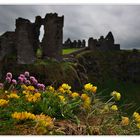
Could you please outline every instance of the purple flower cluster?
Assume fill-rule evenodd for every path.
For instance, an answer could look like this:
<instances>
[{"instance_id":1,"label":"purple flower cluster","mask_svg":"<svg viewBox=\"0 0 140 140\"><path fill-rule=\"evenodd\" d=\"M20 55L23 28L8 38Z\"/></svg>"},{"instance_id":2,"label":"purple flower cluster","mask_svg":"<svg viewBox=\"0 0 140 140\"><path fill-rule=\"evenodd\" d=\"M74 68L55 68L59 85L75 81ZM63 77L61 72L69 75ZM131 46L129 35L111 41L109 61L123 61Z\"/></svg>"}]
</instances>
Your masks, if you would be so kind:
<instances>
[{"instance_id":1,"label":"purple flower cluster","mask_svg":"<svg viewBox=\"0 0 140 140\"><path fill-rule=\"evenodd\" d=\"M7 83L13 83L11 84L16 85L17 83L18 82L14 79L11 78L13 77L11 72L9 72L6 74L6 78L5 79Z\"/></svg>"},{"instance_id":2,"label":"purple flower cluster","mask_svg":"<svg viewBox=\"0 0 140 140\"><path fill-rule=\"evenodd\" d=\"M40 90L45 90L45 85L43 84L38 83L37 86Z\"/></svg>"},{"instance_id":3,"label":"purple flower cluster","mask_svg":"<svg viewBox=\"0 0 140 140\"><path fill-rule=\"evenodd\" d=\"M8 72L6 75L6 79L5 79L7 83L11 83L12 77L12 73Z\"/></svg>"},{"instance_id":4,"label":"purple flower cluster","mask_svg":"<svg viewBox=\"0 0 140 140\"><path fill-rule=\"evenodd\" d=\"M34 76L30 76L30 73L27 71L25 71L24 74L20 74L18 78L18 83L20 84L33 85L37 87L39 89L36 89L36 90L40 89L38 90L45 90L45 85L40 83L39 84L37 80ZM7 83L12 83L13 85L17 85L17 81L14 79L12 79L13 75L12 77L12 73L8 72L6 75L6 79L5 79ZM0 84L0 88L3 88L4 86L1 82Z\"/></svg>"}]
</instances>

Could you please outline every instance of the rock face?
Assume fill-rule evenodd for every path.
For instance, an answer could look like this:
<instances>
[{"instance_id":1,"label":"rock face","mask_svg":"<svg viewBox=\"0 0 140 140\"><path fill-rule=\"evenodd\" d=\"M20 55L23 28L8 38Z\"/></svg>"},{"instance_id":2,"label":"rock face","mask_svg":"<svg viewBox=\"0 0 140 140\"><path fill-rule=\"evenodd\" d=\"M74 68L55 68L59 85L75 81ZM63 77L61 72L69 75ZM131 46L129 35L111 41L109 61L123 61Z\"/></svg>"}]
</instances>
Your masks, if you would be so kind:
<instances>
[{"instance_id":1,"label":"rock face","mask_svg":"<svg viewBox=\"0 0 140 140\"><path fill-rule=\"evenodd\" d=\"M34 36L33 25L29 20L21 18L17 18L19 19L16 19L16 29L15 31L16 35L16 39L17 55L17 60L19 64L29 64L34 63L35 59L35 53L33 48L34 46L33 47L34 41Z\"/></svg>"},{"instance_id":2,"label":"rock face","mask_svg":"<svg viewBox=\"0 0 140 140\"><path fill-rule=\"evenodd\" d=\"M15 32L5 32L4 34L0 36L0 62L5 57L12 54L13 55L17 54L16 53L15 44L16 46L15 42L16 38L15 37Z\"/></svg>"},{"instance_id":3,"label":"rock face","mask_svg":"<svg viewBox=\"0 0 140 140\"><path fill-rule=\"evenodd\" d=\"M44 58L48 58L48 57L52 58L61 59L62 49L63 33L64 16L60 17L55 13L56 14L46 14L45 18L44 19L44 33L45 31L44 36L42 41L43 57Z\"/></svg>"},{"instance_id":4,"label":"rock face","mask_svg":"<svg viewBox=\"0 0 140 140\"><path fill-rule=\"evenodd\" d=\"M90 38L89 37L88 44L89 49L94 50L101 50L105 51L112 50L120 50L120 45L118 44L114 44L114 38L112 33L110 31L105 38L102 36L97 40L97 39Z\"/></svg>"}]
</instances>

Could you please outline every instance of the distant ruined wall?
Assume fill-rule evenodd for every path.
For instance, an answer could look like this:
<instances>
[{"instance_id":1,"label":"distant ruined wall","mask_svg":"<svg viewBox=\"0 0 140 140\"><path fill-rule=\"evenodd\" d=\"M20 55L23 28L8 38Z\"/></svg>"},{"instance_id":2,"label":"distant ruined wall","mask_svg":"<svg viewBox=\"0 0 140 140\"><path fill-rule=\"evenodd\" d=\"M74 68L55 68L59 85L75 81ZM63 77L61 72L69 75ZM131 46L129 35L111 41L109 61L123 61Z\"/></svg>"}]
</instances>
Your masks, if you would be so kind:
<instances>
[{"instance_id":1,"label":"distant ruined wall","mask_svg":"<svg viewBox=\"0 0 140 140\"><path fill-rule=\"evenodd\" d=\"M114 38L113 35L110 31L105 38L102 36L97 40L98 39L89 38L88 42L88 46L90 50L101 50L105 51L112 50L120 50L120 45L118 44L114 44L115 40L114 42Z\"/></svg>"},{"instance_id":2,"label":"distant ruined wall","mask_svg":"<svg viewBox=\"0 0 140 140\"><path fill-rule=\"evenodd\" d=\"M80 40L76 41L78 40L71 41L71 39L69 38L64 42L63 47L64 48L82 48L86 47L86 41L84 40Z\"/></svg>"}]
</instances>

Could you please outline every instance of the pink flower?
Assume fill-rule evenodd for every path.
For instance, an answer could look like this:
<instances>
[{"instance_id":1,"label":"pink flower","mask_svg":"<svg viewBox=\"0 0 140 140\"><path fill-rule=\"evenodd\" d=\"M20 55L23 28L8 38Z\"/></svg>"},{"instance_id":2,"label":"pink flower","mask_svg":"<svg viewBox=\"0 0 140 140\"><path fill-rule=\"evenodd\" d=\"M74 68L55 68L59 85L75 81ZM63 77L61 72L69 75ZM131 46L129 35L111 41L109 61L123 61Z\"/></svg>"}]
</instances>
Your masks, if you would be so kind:
<instances>
[{"instance_id":1,"label":"pink flower","mask_svg":"<svg viewBox=\"0 0 140 140\"><path fill-rule=\"evenodd\" d=\"M27 81L26 79L25 84L30 85L31 83L28 79Z\"/></svg>"},{"instance_id":2,"label":"pink flower","mask_svg":"<svg viewBox=\"0 0 140 140\"><path fill-rule=\"evenodd\" d=\"M8 78L12 79L12 73L8 72L6 75L6 77L10 77Z\"/></svg>"},{"instance_id":3,"label":"pink flower","mask_svg":"<svg viewBox=\"0 0 140 140\"><path fill-rule=\"evenodd\" d=\"M25 75L22 74L21 73L19 77L25 78Z\"/></svg>"},{"instance_id":4,"label":"pink flower","mask_svg":"<svg viewBox=\"0 0 140 140\"><path fill-rule=\"evenodd\" d=\"M20 83L23 83L24 80L25 79L19 76L18 79Z\"/></svg>"},{"instance_id":5,"label":"pink flower","mask_svg":"<svg viewBox=\"0 0 140 140\"><path fill-rule=\"evenodd\" d=\"M0 89L3 89L4 85L3 83L0 83Z\"/></svg>"},{"instance_id":6,"label":"pink flower","mask_svg":"<svg viewBox=\"0 0 140 140\"><path fill-rule=\"evenodd\" d=\"M35 85L39 82L35 79L33 79L32 83Z\"/></svg>"},{"instance_id":7,"label":"pink flower","mask_svg":"<svg viewBox=\"0 0 140 140\"><path fill-rule=\"evenodd\" d=\"M11 78L10 77L6 77L5 81L6 80L9 84L11 82Z\"/></svg>"},{"instance_id":8,"label":"pink flower","mask_svg":"<svg viewBox=\"0 0 140 140\"><path fill-rule=\"evenodd\" d=\"M28 71L25 71L24 75L27 77L31 76L30 75Z\"/></svg>"},{"instance_id":9,"label":"pink flower","mask_svg":"<svg viewBox=\"0 0 140 140\"><path fill-rule=\"evenodd\" d=\"M35 78L36 77L30 76L30 80L33 81Z\"/></svg>"},{"instance_id":10,"label":"pink flower","mask_svg":"<svg viewBox=\"0 0 140 140\"><path fill-rule=\"evenodd\" d=\"M14 79L12 79L12 84L16 85L17 83L18 82Z\"/></svg>"},{"instance_id":11,"label":"pink flower","mask_svg":"<svg viewBox=\"0 0 140 140\"><path fill-rule=\"evenodd\" d=\"M38 83L37 86L39 89L44 90L45 90L45 85L43 84Z\"/></svg>"}]
</instances>

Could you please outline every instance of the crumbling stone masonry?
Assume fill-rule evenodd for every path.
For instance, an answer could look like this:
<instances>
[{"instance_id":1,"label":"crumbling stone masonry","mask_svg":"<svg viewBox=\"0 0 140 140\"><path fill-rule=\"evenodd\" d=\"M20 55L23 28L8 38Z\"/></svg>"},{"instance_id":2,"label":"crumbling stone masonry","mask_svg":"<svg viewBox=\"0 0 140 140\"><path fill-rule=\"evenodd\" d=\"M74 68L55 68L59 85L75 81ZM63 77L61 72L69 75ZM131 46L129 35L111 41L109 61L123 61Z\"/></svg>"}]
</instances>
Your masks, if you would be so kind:
<instances>
[{"instance_id":1,"label":"crumbling stone masonry","mask_svg":"<svg viewBox=\"0 0 140 140\"><path fill-rule=\"evenodd\" d=\"M55 13L56 14L46 14L46 15L43 22L44 26L44 33L45 31L44 35L41 46L42 46L43 54L43 58L48 58L46 57L54 58L59 59L57 60L61 59L62 51L63 32L64 18L64 16L60 17Z\"/></svg>"},{"instance_id":2,"label":"crumbling stone masonry","mask_svg":"<svg viewBox=\"0 0 140 140\"><path fill-rule=\"evenodd\" d=\"M4 59L4 57L11 55L16 55L15 40L16 40L15 36L15 32L6 32L0 36L0 61Z\"/></svg>"},{"instance_id":3,"label":"crumbling stone masonry","mask_svg":"<svg viewBox=\"0 0 140 140\"><path fill-rule=\"evenodd\" d=\"M86 41L84 40L80 41L82 40L75 41L77 40L71 41L71 39L69 38L64 42L63 47L64 48L84 48L86 45Z\"/></svg>"},{"instance_id":4,"label":"crumbling stone masonry","mask_svg":"<svg viewBox=\"0 0 140 140\"><path fill-rule=\"evenodd\" d=\"M55 13L54 14L50 13L51 14L46 14L45 18L41 18L40 16L36 16L35 21L34 23L31 23L30 20L22 18L20 18L16 19L16 27L15 32L7 32L0 36L0 61L4 59L4 57L5 57L10 54L16 54L17 63L20 64L30 64L35 62L36 58L36 52L39 47L41 47L43 52L43 57L44 59L49 57L52 58L59 60L61 59L62 51L63 32L64 16L60 17ZM41 25L44 25L45 32L42 43L40 43L39 38L40 33L40 29Z\"/></svg>"},{"instance_id":5,"label":"crumbling stone masonry","mask_svg":"<svg viewBox=\"0 0 140 140\"><path fill-rule=\"evenodd\" d=\"M33 47L34 47L33 45L34 39L33 34L34 36L33 32L34 33L33 29L33 25L29 20L21 18L17 18L19 19L16 19L16 28L15 32L16 34L16 40L17 56L17 60L19 64L29 64L34 63L35 59L36 61L35 54Z\"/></svg>"},{"instance_id":6,"label":"crumbling stone masonry","mask_svg":"<svg viewBox=\"0 0 140 140\"><path fill-rule=\"evenodd\" d=\"M89 38L88 43L88 45L89 49L94 50L104 50L102 51L107 50L120 50L120 45L118 44L114 44L114 38L112 33L110 31L104 39L104 36L101 36L98 40L96 39L91 38L93 37Z\"/></svg>"}]
</instances>

